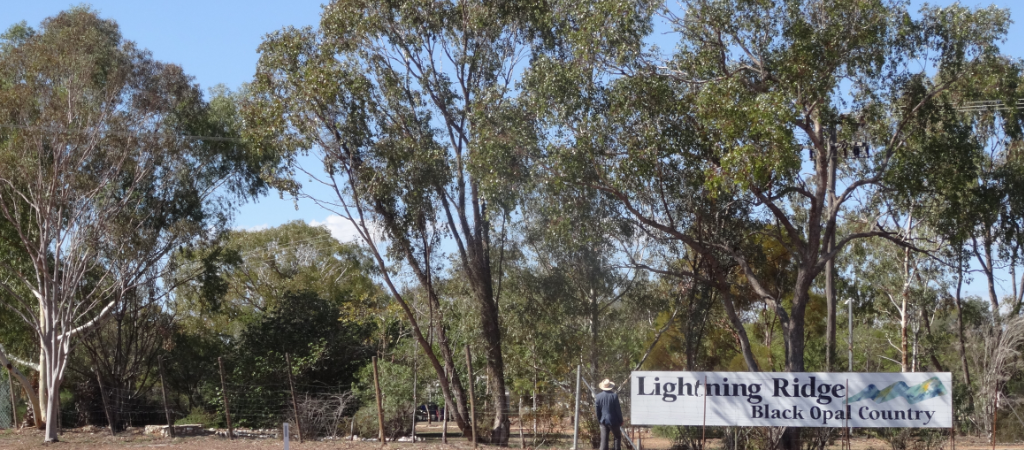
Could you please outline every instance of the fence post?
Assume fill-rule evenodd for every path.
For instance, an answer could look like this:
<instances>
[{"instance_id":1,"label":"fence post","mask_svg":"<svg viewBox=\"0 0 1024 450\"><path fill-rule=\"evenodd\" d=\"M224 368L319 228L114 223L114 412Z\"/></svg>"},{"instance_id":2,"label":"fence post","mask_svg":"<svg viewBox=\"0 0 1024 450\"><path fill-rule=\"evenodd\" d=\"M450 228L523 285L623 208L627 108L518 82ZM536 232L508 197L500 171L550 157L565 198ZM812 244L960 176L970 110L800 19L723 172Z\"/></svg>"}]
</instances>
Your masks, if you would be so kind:
<instances>
[{"instance_id":1,"label":"fence post","mask_svg":"<svg viewBox=\"0 0 1024 450\"><path fill-rule=\"evenodd\" d=\"M290 357L289 353L285 353L287 368L287 372L289 383L292 400L294 415L295 413L295 423L297 430L300 444L303 442L303 436L300 417L299 416L299 412L294 386L292 371L292 366L290 362Z\"/></svg>"},{"instance_id":2,"label":"fence post","mask_svg":"<svg viewBox=\"0 0 1024 450\"><path fill-rule=\"evenodd\" d=\"M170 412L167 398L166 387L164 372L164 368L162 362L163 358L162 356L158 358L158 364L161 386L162 398L166 417L168 426L169 437L174 438L175 434L173 418Z\"/></svg>"},{"instance_id":3,"label":"fence post","mask_svg":"<svg viewBox=\"0 0 1024 450\"><path fill-rule=\"evenodd\" d=\"M386 439L384 429L384 423L382 405L382 397L379 379L379 373L377 359L375 355L372 359L374 379L375 391L377 406L379 433L379 439L382 445L386 443Z\"/></svg>"},{"instance_id":4,"label":"fence post","mask_svg":"<svg viewBox=\"0 0 1024 450\"><path fill-rule=\"evenodd\" d=\"M228 398L228 392L226 388L226 381L222 358L223 357L218 357L218 362L222 387L222 397L225 408L226 423L228 430L228 436L230 440L234 439L229 403Z\"/></svg>"},{"instance_id":5,"label":"fence post","mask_svg":"<svg viewBox=\"0 0 1024 450\"><path fill-rule=\"evenodd\" d=\"M116 435L115 434L115 426L108 403L107 395L99 373L97 368L94 367L94 372L96 376L101 395L103 406L104 404L104 411L108 421L108 425L112 436Z\"/></svg>"},{"instance_id":6,"label":"fence post","mask_svg":"<svg viewBox=\"0 0 1024 450\"><path fill-rule=\"evenodd\" d=\"M16 429L20 428L18 424L17 412L16 407L17 403L15 390L13 382L13 375L12 371L8 366L8 376L9 386L11 401L13 422L12 423L12 429Z\"/></svg>"},{"instance_id":7,"label":"fence post","mask_svg":"<svg viewBox=\"0 0 1024 450\"><path fill-rule=\"evenodd\" d=\"M573 450L578 450L579 419L580 411L580 395L581 373L581 365L577 365L577 374L575 394L574 430L573 439Z\"/></svg>"},{"instance_id":8,"label":"fence post","mask_svg":"<svg viewBox=\"0 0 1024 450\"><path fill-rule=\"evenodd\" d=\"M469 387L469 395L471 414L471 421L470 423L471 435L474 448L478 446L475 426L476 426L475 404L474 395L474 381L471 362L471 353L469 345L466 345L466 352L467 374L467 383Z\"/></svg>"},{"instance_id":9,"label":"fence post","mask_svg":"<svg viewBox=\"0 0 1024 450\"><path fill-rule=\"evenodd\" d=\"M447 444L448 414L448 410L449 406L446 400L445 402L442 417L443 417L442 426L442 444ZM451 380L447 373L447 368L444 368L444 372L446 380L451 381Z\"/></svg>"}]
</instances>

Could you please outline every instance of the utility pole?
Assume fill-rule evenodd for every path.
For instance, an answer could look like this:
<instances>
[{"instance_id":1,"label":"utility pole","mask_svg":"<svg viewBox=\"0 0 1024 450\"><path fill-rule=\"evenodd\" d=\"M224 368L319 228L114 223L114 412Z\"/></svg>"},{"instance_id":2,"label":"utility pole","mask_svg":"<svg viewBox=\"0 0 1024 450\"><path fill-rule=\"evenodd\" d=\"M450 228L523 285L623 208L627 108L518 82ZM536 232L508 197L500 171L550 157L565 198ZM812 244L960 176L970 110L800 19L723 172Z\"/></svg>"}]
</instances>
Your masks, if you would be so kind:
<instances>
[{"instance_id":1,"label":"utility pole","mask_svg":"<svg viewBox=\"0 0 1024 450\"><path fill-rule=\"evenodd\" d=\"M847 298L846 302L848 306L848 371L851 372L853 371L853 350L852 346L853 324L853 298Z\"/></svg>"}]
</instances>

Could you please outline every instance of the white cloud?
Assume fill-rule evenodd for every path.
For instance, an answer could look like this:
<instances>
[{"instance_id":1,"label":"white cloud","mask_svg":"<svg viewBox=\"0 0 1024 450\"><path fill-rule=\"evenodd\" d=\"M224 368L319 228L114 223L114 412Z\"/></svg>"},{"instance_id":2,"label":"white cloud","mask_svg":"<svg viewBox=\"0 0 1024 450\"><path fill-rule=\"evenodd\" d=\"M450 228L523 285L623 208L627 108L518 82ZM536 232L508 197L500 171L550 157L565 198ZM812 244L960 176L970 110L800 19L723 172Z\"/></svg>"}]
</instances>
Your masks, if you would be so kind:
<instances>
[{"instance_id":1,"label":"white cloud","mask_svg":"<svg viewBox=\"0 0 1024 450\"><path fill-rule=\"evenodd\" d=\"M268 229L271 227L267 224L263 224L261 225L257 225L249 227L239 226L233 227L232 230L237 231L251 231L249 232L258 231L263 231Z\"/></svg>"},{"instance_id":2,"label":"white cloud","mask_svg":"<svg viewBox=\"0 0 1024 450\"><path fill-rule=\"evenodd\" d=\"M360 243L362 242L355 226L349 220L338 215L330 215L323 221L319 221L313 220L308 223L312 226L321 226L327 228L335 239L341 242L355 242Z\"/></svg>"}]
</instances>

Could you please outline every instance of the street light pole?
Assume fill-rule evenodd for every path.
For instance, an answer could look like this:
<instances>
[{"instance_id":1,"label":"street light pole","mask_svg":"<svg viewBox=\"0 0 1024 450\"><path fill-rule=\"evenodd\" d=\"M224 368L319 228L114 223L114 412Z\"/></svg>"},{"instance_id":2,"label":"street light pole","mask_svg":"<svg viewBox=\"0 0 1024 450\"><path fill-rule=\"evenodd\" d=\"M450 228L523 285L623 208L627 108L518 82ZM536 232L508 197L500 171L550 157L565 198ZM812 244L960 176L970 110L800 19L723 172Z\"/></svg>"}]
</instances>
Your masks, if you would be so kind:
<instances>
[{"instance_id":1,"label":"street light pole","mask_svg":"<svg viewBox=\"0 0 1024 450\"><path fill-rule=\"evenodd\" d=\"M848 305L848 371L851 372L853 371L853 351L852 346L853 324L853 298L847 298L846 302Z\"/></svg>"}]
</instances>

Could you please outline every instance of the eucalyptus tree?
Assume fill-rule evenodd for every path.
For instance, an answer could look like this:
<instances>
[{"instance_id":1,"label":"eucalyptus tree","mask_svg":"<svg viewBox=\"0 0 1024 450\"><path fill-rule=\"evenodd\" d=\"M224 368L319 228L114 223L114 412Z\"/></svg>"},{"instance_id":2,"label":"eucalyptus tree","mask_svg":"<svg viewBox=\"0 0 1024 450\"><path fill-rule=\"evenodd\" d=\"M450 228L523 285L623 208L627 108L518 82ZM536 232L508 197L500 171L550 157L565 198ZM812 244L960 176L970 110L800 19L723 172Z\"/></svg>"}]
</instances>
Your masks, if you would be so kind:
<instances>
[{"instance_id":1,"label":"eucalyptus tree","mask_svg":"<svg viewBox=\"0 0 1024 450\"><path fill-rule=\"evenodd\" d=\"M681 2L682 17L668 14L680 39L669 60L617 65L612 72L579 57L552 58L543 70L536 70L532 85L552 113L548 128L565 173L618 198L622 212L655 239L677 242L725 267L733 263L740 280L775 312L782 326L787 371L804 371L807 314L813 281L846 245L858 239L881 238L901 243L897 228L886 220L889 214L859 217L846 214L862 205L879 204L891 191L906 191L944 183L976 167L978 147L970 137L970 127L956 116L954 92L968 88L982 73L1005 63L996 45L1009 27L1009 12L992 7L974 10L957 5L944 8L925 7L915 19L902 2L875 0L764 2L694 0ZM776 242L794 261L795 279L785 292L771 292L757 270L758 241ZM752 224L698 237L690 227L730 217ZM713 208L689 208L695 198L705 198ZM788 431L785 446L795 448L797 435ZM732 320L738 334L743 324Z\"/></svg>"},{"instance_id":2,"label":"eucalyptus tree","mask_svg":"<svg viewBox=\"0 0 1024 450\"><path fill-rule=\"evenodd\" d=\"M455 375L457 356L437 315L432 313L438 356L391 271L405 268L425 291L431 312L441 311L435 283L449 261L470 286L477 308L494 419L490 431L492 443L506 444L509 427L497 284L495 224L512 217L528 176L527 164L536 152L533 118L518 100L518 81L538 48L550 46L552 27L586 26L590 34L608 22L605 8L619 2L598 2L595 7L554 3L337 1L325 7L319 29L287 29L273 34L263 43L248 117L249 137L262 151L281 155L284 161L275 173L283 188L312 198L322 206L351 221L381 269L381 275L393 298L404 310L414 336L427 355L456 423L465 431L469 421L463 382ZM327 186L329 196L311 196L297 181L311 177ZM564 7L580 11L572 20L557 19L553 9ZM318 167L301 167L301 155L313 153ZM613 17L631 19L628 9Z\"/></svg>"},{"instance_id":3,"label":"eucalyptus tree","mask_svg":"<svg viewBox=\"0 0 1024 450\"><path fill-rule=\"evenodd\" d=\"M296 162L298 155L312 152L326 173L316 180L327 185L332 195L312 199L351 222L370 251L394 300L401 306L440 383L443 394L460 429L468 430L469 418L465 391L455 371L458 355L447 338L440 317L427 326L435 329L441 359L435 354L419 321L391 272L396 264L405 264L426 293L432 311L442 311L435 284L446 261L440 242L447 237L455 248L454 265L472 288L485 347L487 377L495 417L490 431L493 443L507 443L509 424L493 251L492 221L510 215L526 173L524 166L534 148L529 118L515 100L515 78L531 52L529 31L518 16L525 12L491 3L448 2L338 2L325 6L320 29L286 29L270 35L260 47L261 54L246 122L251 140L263 151L279 153L285 161L277 174L282 186L302 196L296 174L307 175Z\"/></svg>"},{"instance_id":4,"label":"eucalyptus tree","mask_svg":"<svg viewBox=\"0 0 1024 450\"><path fill-rule=\"evenodd\" d=\"M1008 28L1008 12L998 9L924 8L920 18L912 20L901 2L716 2L697 0L684 2L685 17L672 17L681 42L671 60L620 66L618 76L594 77L581 60L554 60L537 72L532 86L564 106L551 106L558 114L549 122L558 130L572 130L556 149L568 173L585 174L583 180L619 200L622 212L653 237L682 243L690 250L735 264L744 284L775 311L783 325L788 370L804 370L804 323L812 282L843 247L854 240L876 237L902 242L886 211L860 218L845 214L858 205L877 204L890 192L939 182L975 166L978 147L969 137L969 128L956 119L951 93L971 84L976 73L1003 64L996 43ZM788 292L770 292L753 262L758 253L750 240L777 242L794 261L796 276ZM724 217L736 217L751 222L734 233L716 233L699 240L688 227ZM712 207L693 208L694 198L704 198ZM849 222L840 236L837 225L842 218ZM792 297L791 307L784 306L783 297Z\"/></svg>"},{"instance_id":5,"label":"eucalyptus tree","mask_svg":"<svg viewBox=\"0 0 1024 450\"><path fill-rule=\"evenodd\" d=\"M263 183L249 171L253 161L235 146L222 141L207 144L187 137L225 131L190 78L174 65L161 63L122 37L116 24L80 7L44 20L38 32L22 25L10 31L0 50L0 216L13 227L12 242L30 263L27 270L0 260L5 276L3 303L31 328L39 345L40 397L46 411L36 411L37 422L46 421L45 441L58 441L58 401L73 342L102 322L127 295L162 296L161 279L169 254L180 246L215 239L228 220L228 205L235 195L256 195L263 191Z\"/></svg>"},{"instance_id":6,"label":"eucalyptus tree","mask_svg":"<svg viewBox=\"0 0 1024 450\"><path fill-rule=\"evenodd\" d=\"M565 185L552 189L550 185L536 189L526 202L512 247L517 250L516 257L509 260L505 285L507 309L512 313L504 320L511 339L508 345L519 347L547 361L531 361L526 364L555 364L563 366L556 371L565 374L581 361L592 386L602 378L620 377L643 362L647 353L637 348L618 348L610 344L623 326L644 335L654 334L656 316L667 314L674 319L672 297L659 282L658 275L637 270L628 265L629 255L646 250L643 241L630 241L631 225L608 214L611 201L592 189ZM646 311L652 316L638 320L633 315L638 309Z\"/></svg>"},{"instance_id":7,"label":"eucalyptus tree","mask_svg":"<svg viewBox=\"0 0 1024 450\"><path fill-rule=\"evenodd\" d=\"M874 302L874 310L884 312L873 319L884 326L895 325L899 333L898 345L894 345L900 357L898 362L901 372L918 372L921 367L929 365L941 372L944 366L931 343L932 333L931 325L939 311L947 289L950 272L942 260L932 256L948 245L923 218L913 214L904 214L900 238L909 245L898 245L888 240L861 240L850 245L846 271L859 282L858 294ZM917 209L923 209L923 205L917 204Z\"/></svg>"}]
</instances>

